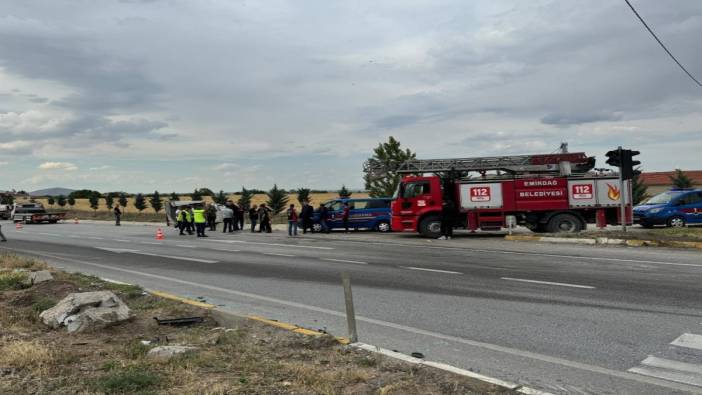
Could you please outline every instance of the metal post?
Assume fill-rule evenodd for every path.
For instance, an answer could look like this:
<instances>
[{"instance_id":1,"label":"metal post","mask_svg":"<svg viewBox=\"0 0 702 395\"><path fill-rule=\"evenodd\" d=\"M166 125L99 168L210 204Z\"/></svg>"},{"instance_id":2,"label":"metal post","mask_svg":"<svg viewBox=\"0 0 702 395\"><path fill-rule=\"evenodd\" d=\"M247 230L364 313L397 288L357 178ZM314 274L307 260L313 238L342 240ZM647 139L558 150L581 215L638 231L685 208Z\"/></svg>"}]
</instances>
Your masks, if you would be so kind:
<instances>
[{"instance_id":1,"label":"metal post","mask_svg":"<svg viewBox=\"0 0 702 395\"><path fill-rule=\"evenodd\" d=\"M342 276L342 282L344 290L345 301L347 322L350 343L354 343L358 342L358 338L353 300L350 276L347 272L343 272L341 276Z\"/></svg>"},{"instance_id":2,"label":"metal post","mask_svg":"<svg viewBox=\"0 0 702 395\"><path fill-rule=\"evenodd\" d=\"M625 183L623 179L623 173L622 168L620 163L619 179L620 191L620 218L622 230L624 232L626 232L626 198ZM619 155L621 159L622 153L622 148L620 145L618 148L620 154Z\"/></svg>"}]
</instances>

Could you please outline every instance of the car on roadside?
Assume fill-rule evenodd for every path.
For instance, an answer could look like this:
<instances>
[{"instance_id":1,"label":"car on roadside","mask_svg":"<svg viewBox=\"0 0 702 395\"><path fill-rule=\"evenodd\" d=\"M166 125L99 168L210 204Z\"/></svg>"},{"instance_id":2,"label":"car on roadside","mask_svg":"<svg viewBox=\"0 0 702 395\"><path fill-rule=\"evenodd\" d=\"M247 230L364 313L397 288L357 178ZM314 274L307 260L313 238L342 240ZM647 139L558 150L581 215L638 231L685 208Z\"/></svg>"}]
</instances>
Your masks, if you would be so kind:
<instances>
[{"instance_id":1,"label":"car on roadside","mask_svg":"<svg viewBox=\"0 0 702 395\"><path fill-rule=\"evenodd\" d=\"M646 228L651 228L657 225L662 225L670 227L682 227L688 225L702 224L702 189L673 189L657 195L651 198L644 203L637 205L633 210L634 218L634 222Z\"/></svg>"},{"instance_id":2,"label":"car on roadside","mask_svg":"<svg viewBox=\"0 0 702 395\"><path fill-rule=\"evenodd\" d=\"M343 228L343 211L345 202L349 204L349 229L368 229L383 232L391 232L391 206L392 198L340 198L327 201L323 204L327 207L328 213L327 224L331 230ZM315 232L321 231L320 216L318 208L314 213L312 220L312 225Z\"/></svg>"}]
</instances>

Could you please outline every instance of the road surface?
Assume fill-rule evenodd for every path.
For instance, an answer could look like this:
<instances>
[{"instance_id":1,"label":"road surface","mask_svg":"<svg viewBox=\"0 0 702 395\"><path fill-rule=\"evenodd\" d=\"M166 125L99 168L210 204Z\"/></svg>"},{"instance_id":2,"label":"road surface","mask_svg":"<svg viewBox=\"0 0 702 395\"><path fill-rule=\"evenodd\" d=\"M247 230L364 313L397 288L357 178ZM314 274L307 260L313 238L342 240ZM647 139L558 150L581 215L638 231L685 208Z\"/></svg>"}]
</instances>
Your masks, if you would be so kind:
<instances>
[{"instance_id":1,"label":"road surface","mask_svg":"<svg viewBox=\"0 0 702 395\"><path fill-rule=\"evenodd\" d=\"M341 335L347 333L340 272L351 273L360 341L406 353L419 352L431 359L554 393L639 394L702 393L702 252L689 250L561 245L505 241L497 237L460 236L450 241L427 240L408 234L343 233L289 238L283 231L270 234L213 234L206 239L178 235L173 229L165 229L165 240L154 240L155 227L83 224L28 225L19 231L10 226L2 227L10 241L0 244L0 249L36 256L66 270L79 271L193 298L200 298L235 313L259 315Z\"/></svg>"}]
</instances>

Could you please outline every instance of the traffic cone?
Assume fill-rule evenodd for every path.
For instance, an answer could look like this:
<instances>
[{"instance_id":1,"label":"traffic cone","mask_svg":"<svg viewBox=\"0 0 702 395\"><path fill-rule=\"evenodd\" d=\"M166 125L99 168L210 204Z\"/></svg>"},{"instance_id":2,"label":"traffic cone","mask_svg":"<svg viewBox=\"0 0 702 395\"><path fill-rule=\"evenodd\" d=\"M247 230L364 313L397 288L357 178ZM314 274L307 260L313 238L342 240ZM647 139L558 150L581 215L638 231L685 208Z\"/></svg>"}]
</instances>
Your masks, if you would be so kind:
<instances>
[{"instance_id":1,"label":"traffic cone","mask_svg":"<svg viewBox=\"0 0 702 395\"><path fill-rule=\"evenodd\" d=\"M16 222L16 228L17 230L21 230L23 227L22 223L20 222Z\"/></svg>"},{"instance_id":2,"label":"traffic cone","mask_svg":"<svg viewBox=\"0 0 702 395\"><path fill-rule=\"evenodd\" d=\"M79 221L77 217L75 217L74 220L74 224L79 224Z\"/></svg>"},{"instance_id":3,"label":"traffic cone","mask_svg":"<svg viewBox=\"0 0 702 395\"><path fill-rule=\"evenodd\" d=\"M159 227L156 233L155 239L158 240L162 240L164 239L164 235L162 229L160 228Z\"/></svg>"}]
</instances>

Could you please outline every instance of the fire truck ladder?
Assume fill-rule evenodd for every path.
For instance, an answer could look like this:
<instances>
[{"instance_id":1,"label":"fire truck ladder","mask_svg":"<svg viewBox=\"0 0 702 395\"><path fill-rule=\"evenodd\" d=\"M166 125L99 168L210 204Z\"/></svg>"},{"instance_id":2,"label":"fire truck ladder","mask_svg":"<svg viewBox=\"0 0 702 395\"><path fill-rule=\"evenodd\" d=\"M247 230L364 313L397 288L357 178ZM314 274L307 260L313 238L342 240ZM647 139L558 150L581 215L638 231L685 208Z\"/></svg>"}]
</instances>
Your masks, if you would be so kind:
<instances>
[{"instance_id":1,"label":"fire truck ladder","mask_svg":"<svg viewBox=\"0 0 702 395\"><path fill-rule=\"evenodd\" d=\"M386 164L370 161L365 163L365 170L371 177L392 171L398 174L416 174L457 172L462 173L474 171L481 172L496 170L503 171L514 175L519 174L559 174L561 170L560 162L570 162L572 172L581 174L589 171L595 167L595 157L588 157L585 153L580 152L576 153L566 153L510 156L484 157L449 159L429 159L421 160L415 159L406 161L394 169L389 169Z\"/></svg>"}]
</instances>

